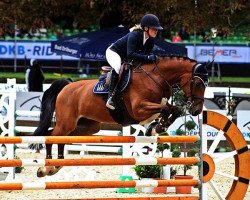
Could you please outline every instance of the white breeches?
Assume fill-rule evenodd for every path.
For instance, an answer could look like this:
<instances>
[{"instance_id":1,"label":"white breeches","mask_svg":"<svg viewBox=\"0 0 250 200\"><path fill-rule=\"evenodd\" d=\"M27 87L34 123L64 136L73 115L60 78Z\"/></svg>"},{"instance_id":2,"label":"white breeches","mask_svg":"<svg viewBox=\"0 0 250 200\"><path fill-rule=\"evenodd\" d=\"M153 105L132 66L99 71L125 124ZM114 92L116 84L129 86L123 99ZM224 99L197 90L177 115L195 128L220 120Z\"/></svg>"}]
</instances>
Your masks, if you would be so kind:
<instances>
[{"instance_id":1,"label":"white breeches","mask_svg":"<svg viewBox=\"0 0 250 200\"><path fill-rule=\"evenodd\" d=\"M106 51L106 58L111 67L115 70L117 74L119 74L121 66L121 57L117 53L113 51L109 48Z\"/></svg>"}]
</instances>

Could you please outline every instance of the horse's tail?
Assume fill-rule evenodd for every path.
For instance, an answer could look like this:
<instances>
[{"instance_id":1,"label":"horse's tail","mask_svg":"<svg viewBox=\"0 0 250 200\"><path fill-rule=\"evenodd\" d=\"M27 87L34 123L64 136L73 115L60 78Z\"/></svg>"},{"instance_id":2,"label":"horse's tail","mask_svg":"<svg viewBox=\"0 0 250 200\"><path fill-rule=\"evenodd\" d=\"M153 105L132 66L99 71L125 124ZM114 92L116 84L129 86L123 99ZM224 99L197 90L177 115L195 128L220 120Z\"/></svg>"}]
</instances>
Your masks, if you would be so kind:
<instances>
[{"instance_id":1,"label":"horse's tail","mask_svg":"<svg viewBox=\"0 0 250 200\"><path fill-rule=\"evenodd\" d=\"M41 109L40 118L38 126L34 132L33 136L43 136L47 135L49 127L51 126L51 123L55 109L56 101L58 95L63 88L70 83L71 83L71 80L64 79L61 79L54 81L50 87L44 92L42 99L41 105ZM29 148L38 150L44 147L40 144L32 144L28 146L30 147Z\"/></svg>"}]
</instances>

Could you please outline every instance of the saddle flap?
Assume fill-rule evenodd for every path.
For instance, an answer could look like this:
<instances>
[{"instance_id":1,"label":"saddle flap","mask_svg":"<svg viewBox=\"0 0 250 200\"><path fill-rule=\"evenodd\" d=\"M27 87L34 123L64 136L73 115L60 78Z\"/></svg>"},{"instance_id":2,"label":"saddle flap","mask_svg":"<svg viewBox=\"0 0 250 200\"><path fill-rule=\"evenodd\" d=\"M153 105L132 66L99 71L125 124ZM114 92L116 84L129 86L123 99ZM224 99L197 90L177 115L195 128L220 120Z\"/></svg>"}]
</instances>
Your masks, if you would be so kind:
<instances>
[{"instance_id":1,"label":"saddle flap","mask_svg":"<svg viewBox=\"0 0 250 200\"><path fill-rule=\"evenodd\" d=\"M105 73L101 74L98 81L95 85L93 89L93 93L98 94L108 94L109 90L109 83L110 77L109 73ZM118 85L118 89L117 92L120 93L124 91L127 87L130 81L131 75L131 71L128 67L128 69L125 69L120 81Z\"/></svg>"}]
</instances>

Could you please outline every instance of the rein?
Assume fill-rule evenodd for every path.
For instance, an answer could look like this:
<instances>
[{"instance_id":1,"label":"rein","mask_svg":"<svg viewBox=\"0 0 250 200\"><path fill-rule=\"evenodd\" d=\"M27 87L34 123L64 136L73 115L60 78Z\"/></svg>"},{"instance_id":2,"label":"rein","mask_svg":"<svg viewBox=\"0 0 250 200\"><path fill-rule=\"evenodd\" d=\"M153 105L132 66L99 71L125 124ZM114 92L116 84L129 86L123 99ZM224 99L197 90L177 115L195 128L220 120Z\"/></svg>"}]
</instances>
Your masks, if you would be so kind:
<instances>
[{"instance_id":1,"label":"rein","mask_svg":"<svg viewBox=\"0 0 250 200\"><path fill-rule=\"evenodd\" d=\"M190 96L188 96L186 97L187 101L186 100L187 107L195 106L193 104L195 99L197 99L203 102L204 102L204 97L200 97L193 94L193 85L194 81L196 78L200 79L202 83L205 88L207 87L208 83L201 78L203 76L208 76L208 74L204 73L200 73L193 71L192 76L191 78L182 85L181 85L179 90L182 90L189 82L190 86ZM160 69L159 68L156 63L157 62L154 62L154 66L152 71L157 71L157 75L159 75L169 90L170 92L170 96L174 95L173 94L173 88L163 76ZM165 87L161 84L157 80L150 71L146 71L143 67L143 65L140 65L136 67L139 68L158 86L162 89L163 93L166 93L164 92ZM195 67L197 65L196 63Z\"/></svg>"},{"instance_id":2,"label":"rein","mask_svg":"<svg viewBox=\"0 0 250 200\"><path fill-rule=\"evenodd\" d=\"M156 68L157 69L157 73L161 78L166 85L170 92L170 96L172 96L172 88L168 82L162 75L162 74L156 63L154 61L154 66L153 70L154 72ZM161 85L154 77L150 72L145 70L141 64L140 69L142 69L151 80L162 89L163 93L165 93L164 86Z\"/></svg>"}]
</instances>

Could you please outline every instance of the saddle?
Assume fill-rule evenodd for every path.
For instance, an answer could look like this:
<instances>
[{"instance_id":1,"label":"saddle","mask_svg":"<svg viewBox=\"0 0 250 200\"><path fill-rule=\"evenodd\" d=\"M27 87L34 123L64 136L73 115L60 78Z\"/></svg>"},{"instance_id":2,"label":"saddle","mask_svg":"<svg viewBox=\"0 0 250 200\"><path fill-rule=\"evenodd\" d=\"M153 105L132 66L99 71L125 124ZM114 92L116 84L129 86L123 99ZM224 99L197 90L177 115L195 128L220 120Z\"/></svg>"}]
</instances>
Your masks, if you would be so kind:
<instances>
[{"instance_id":1,"label":"saddle","mask_svg":"<svg viewBox=\"0 0 250 200\"><path fill-rule=\"evenodd\" d=\"M106 96L107 95L109 91L110 75L111 67L104 66L103 68L102 66L102 71L103 71L99 78L98 82L95 85L93 89L93 93L102 95ZM129 84L131 76L131 70L129 64L123 64L123 66L122 66L124 69L121 75L121 77L119 83L117 87L117 93L121 93L126 89ZM127 66L124 66L125 65Z\"/></svg>"},{"instance_id":2,"label":"saddle","mask_svg":"<svg viewBox=\"0 0 250 200\"><path fill-rule=\"evenodd\" d=\"M123 69L121 75L120 80L118 84L116 94L113 99L114 100L116 105L117 105L115 110L108 109L111 115L116 122L123 125L124 126L136 123L139 123L131 117L128 112L122 97L122 92L128 87L131 77L131 70L132 68L130 64L126 63L124 63L122 67ZM95 85L93 89L93 93L100 95L102 95L105 103L108 97L110 78L110 73L111 67L102 67L103 72L100 76L98 81Z\"/></svg>"}]
</instances>

